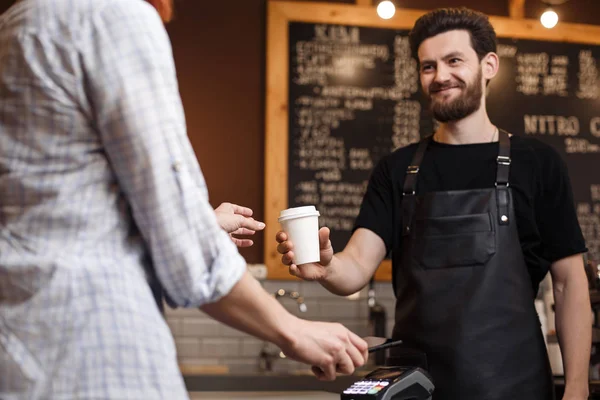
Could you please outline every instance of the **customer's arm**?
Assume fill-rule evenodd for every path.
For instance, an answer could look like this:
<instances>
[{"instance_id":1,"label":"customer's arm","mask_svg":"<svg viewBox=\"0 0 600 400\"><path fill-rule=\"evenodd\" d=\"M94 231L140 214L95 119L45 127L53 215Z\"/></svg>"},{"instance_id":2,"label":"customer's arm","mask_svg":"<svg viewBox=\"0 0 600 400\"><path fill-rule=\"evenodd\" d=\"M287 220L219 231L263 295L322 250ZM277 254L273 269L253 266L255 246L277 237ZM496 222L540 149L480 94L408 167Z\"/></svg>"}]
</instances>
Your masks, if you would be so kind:
<instances>
[{"instance_id":1,"label":"customer's arm","mask_svg":"<svg viewBox=\"0 0 600 400\"><path fill-rule=\"evenodd\" d=\"M112 2L101 3L90 26L79 39L86 98L90 102L91 118L100 136L102 147L108 158L116 178L114 185L131 208L135 222L149 249L159 280L173 302L181 306L197 306L217 300L229 292L246 270L246 264L228 235L219 225L213 209L209 203L206 185L186 133L185 119L180 98L169 39L162 23L155 10L145 2Z\"/></svg>"},{"instance_id":2,"label":"customer's arm","mask_svg":"<svg viewBox=\"0 0 600 400\"><path fill-rule=\"evenodd\" d=\"M200 308L212 317L228 325L257 337L277 344L288 357L315 367L313 370L319 379L330 380L334 378L336 372L349 374L367 361L367 344L355 334L338 324L302 320L292 315L272 296L268 294L250 274L246 273L234 287L230 293L215 303L205 305Z\"/></svg>"}]
</instances>

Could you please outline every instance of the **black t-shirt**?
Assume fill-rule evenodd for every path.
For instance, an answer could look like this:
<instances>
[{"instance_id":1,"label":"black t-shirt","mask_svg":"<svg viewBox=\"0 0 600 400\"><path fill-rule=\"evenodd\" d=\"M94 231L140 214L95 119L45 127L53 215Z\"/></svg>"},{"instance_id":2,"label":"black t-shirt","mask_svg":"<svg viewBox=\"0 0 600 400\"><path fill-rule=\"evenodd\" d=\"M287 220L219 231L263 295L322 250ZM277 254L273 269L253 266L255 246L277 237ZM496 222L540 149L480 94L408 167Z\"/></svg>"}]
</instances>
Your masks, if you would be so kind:
<instances>
[{"instance_id":1,"label":"black t-shirt","mask_svg":"<svg viewBox=\"0 0 600 400\"><path fill-rule=\"evenodd\" d=\"M524 257L528 267L535 294L540 282L548 272L551 263L562 258L587 251L574 206L570 181L565 163L553 148L536 139L512 135L511 140L511 160L509 181L512 192L519 237ZM496 159L499 147L498 142L477 144L453 145L431 141L420 168L417 183L417 195L428 192L485 188L494 187L497 169ZM394 226L394 221L400 221L403 185L407 167L411 162L418 145L414 144L397 150L380 161L372 173L355 227L369 229L381 237L385 243L388 254L392 251L402 251L402 235L395 234L402 226Z\"/></svg>"}]
</instances>

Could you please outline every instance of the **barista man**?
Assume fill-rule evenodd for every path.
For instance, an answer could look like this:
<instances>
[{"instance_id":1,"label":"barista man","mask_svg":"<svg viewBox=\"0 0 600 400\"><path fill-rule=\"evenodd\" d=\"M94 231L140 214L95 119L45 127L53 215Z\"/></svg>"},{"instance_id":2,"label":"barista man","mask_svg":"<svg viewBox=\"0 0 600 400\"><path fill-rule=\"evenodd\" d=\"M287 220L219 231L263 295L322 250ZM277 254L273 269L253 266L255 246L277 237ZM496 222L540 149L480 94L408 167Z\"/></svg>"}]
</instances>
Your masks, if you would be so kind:
<instances>
[{"instance_id":1,"label":"barista man","mask_svg":"<svg viewBox=\"0 0 600 400\"><path fill-rule=\"evenodd\" d=\"M551 372L534 301L539 284L549 270L552 276L556 310L556 323L566 374L565 400L587 400L591 329L589 294L581 255L586 249L576 215L566 166L553 149L537 140L507 133L490 122L486 110L485 86L499 70L495 32L485 15L463 8L435 10L419 18L410 35L412 50L419 63L421 84L434 116L442 124L433 135L416 144L397 150L379 162L372 175L357 219L354 233L343 251L334 254L327 227L320 230L321 262L298 266L293 263L293 245L282 231L277 234L278 249L291 274L306 280L316 280L333 293L346 296L363 288L386 255L392 253L393 285L397 301L393 337L426 354L423 364L432 374L436 388L434 400L545 400L554 398ZM409 363L415 360L406 348L392 353L392 363Z\"/></svg>"}]
</instances>

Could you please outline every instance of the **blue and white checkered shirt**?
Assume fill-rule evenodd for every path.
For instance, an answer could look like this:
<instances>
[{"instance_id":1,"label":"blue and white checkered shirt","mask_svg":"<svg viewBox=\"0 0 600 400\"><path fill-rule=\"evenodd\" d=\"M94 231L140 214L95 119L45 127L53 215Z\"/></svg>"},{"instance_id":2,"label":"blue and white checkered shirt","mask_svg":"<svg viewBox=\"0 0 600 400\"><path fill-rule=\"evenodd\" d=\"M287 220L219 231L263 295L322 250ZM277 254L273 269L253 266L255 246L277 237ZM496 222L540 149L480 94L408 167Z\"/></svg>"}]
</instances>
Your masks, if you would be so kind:
<instances>
[{"instance_id":1,"label":"blue and white checkered shirt","mask_svg":"<svg viewBox=\"0 0 600 400\"><path fill-rule=\"evenodd\" d=\"M148 281L155 274L172 301L181 306L194 307L217 300L228 293L245 271L245 262L226 233L221 230L208 200L205 182L188 139L168 36L156 11L143 0L21 0L0 17L0 399L183 399L188 397L177 366L173 340L153 298Z\"/></svg>"}]
</instances>

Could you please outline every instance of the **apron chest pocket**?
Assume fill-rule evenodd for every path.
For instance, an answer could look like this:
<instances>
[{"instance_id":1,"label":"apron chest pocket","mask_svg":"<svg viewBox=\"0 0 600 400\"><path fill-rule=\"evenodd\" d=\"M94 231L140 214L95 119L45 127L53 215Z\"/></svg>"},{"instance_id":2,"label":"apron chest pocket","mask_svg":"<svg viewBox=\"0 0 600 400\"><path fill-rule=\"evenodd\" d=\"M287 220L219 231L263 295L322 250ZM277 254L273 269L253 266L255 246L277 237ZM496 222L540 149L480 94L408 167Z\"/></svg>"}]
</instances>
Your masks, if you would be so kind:
<instances>
[{"instance_id":1,"label":"apron chest pocket","mask_svg":"<svg viewBox=\"0 0 600 400\"><path fill-rule=\"evenodd\" d=\"M433 217L415 220L415 256L421 266L427 269L433 269L484 265L496 252L496 239L491 214L487 213L454 216Z\"/></svg>"}]
</instances>

